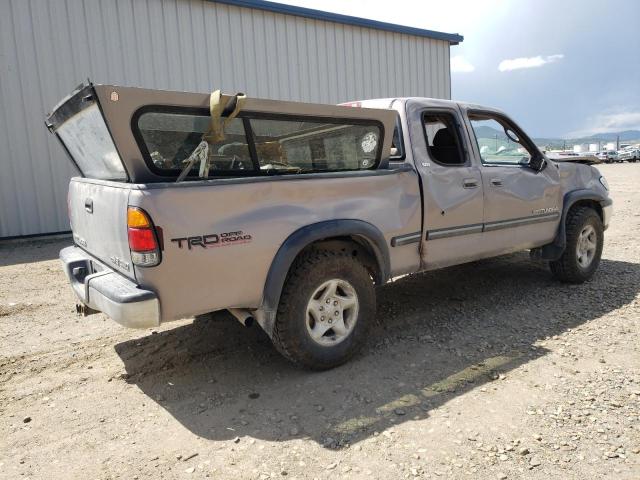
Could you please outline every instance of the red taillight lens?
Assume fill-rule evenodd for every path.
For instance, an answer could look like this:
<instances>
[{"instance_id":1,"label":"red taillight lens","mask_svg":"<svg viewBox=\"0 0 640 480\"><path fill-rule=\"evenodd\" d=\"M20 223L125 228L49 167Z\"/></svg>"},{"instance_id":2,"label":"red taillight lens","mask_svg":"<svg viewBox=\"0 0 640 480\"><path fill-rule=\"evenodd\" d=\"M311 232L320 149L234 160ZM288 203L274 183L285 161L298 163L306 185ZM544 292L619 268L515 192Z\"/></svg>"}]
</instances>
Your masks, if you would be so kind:
<instances>
[{"instance_id":1,"label":"red taillight lens","mask_svg":"<svg viewBox=\"0 0 640 480\"><path fill-rule=\"evenodd\" d=\"M140 252L155 251L158 247L154 232L148 228L128 228L128 233L129 245L132 251Z\"/></svg>"},{"instance_id":2,"label":"red taillight lens","mask_svg":"<svg viewBox=\"0 0 640 480\"><path fill-rule=\"evenodd\" d=\"M128 207L127 216L128 238L132 261L135 265L144 266L154 266L159 264L160 260L160 250L156 232L153 224L147 213L143 210L136 207Z\"/></svg>"}]
</instances>

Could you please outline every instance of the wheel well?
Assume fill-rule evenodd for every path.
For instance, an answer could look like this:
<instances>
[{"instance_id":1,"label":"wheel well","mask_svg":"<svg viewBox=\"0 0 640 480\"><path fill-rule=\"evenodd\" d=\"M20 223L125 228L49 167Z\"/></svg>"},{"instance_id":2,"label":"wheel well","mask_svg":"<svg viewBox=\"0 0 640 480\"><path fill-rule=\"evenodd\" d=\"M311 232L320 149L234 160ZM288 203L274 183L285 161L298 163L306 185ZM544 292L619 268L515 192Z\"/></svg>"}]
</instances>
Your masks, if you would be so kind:
<instances>
[{"instance_id":1,"label":"wheel well","mask_svg":"<svg viewBox=\"0 0 640 480\"><path fill-rule=\"evenodd\" d=\"M362 264L368 271L375 283L379 285L385 282L383 271L377 259L374 248L367 239L356 235L351 236L342 236L319 240L308 245L297 255L296 260L307 252L312 249L319 249L344 252L348 252Z\"/></svg>"},{"instance_id":2,"label":"wheel well","mask_svg":"<svg viewBox=\"0 0 640 480\"><path fill-rule=\"evenodd\" d=\"M566 220L569 214L573 209L581 207L589 207L596 211L604 224L604 216L602 206L600 202L592 198L581 198L570 204L572 193L569 193L565 198L565 206L566 210L563 211L562 219L555 238L551 243L531 250L531 254L532 258L547 260L558 260L564 252L566 245L566 233L565 226Z\"/></svg>"},{"instance_id":3,"label":"wheel well","mask_svg":"<svg viewBox=\"0 0 640 480\"><path fill-rule=\"evenodd\" d=\"M596 211L603 222L604 222L604 219L602 207L600 203L594 200L588 199L582 199L584 200L579 200L575 202L575 203L571 205L570 210L574 209L578 207L589 207Z\"/></svg>"}]
</instances>

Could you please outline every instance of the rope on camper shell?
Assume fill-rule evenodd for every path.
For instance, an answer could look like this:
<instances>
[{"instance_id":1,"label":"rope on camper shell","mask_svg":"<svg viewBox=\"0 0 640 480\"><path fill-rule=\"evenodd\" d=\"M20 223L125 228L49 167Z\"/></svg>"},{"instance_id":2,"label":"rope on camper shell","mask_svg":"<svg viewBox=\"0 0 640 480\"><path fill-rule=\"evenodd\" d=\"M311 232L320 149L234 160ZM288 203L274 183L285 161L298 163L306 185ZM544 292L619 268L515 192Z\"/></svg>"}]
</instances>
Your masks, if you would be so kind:
<instances>
[{"instance_id":1,"label":"rope on camper shell","mask_svg":"<svg viewBox=\"0 0 640 480\"><path fill-rule=\"evenodd\" d=\"M203 140L207 140L210 143L218 143L224 140L224 129L238 114L243 107L247 97L245 93L238 93L229 99L226 105L221 104L221 93L219 89L210 94L210 114L211 118L209 131L203 136Z\"/></svg>"},{"instance_id":2,"label":"rope on camper shell","mask_svg":"<svg viewBox=\"0 0 640 480\"><path fill-rule=\"evenodd\" d=\"M220 90L216 90L210 94L209 106L211 119L209 129L203 136L200 142L187 159L184 160L185 166L176 180L176 183L182 181L186 177L197 160L200 161L199 177L204 178L208 177L209 167L209 144L222 142L225 138L224 131L225 127L235 118L243 107L247 97L245 93L238 93L229 99L226 105L221 104L222 95Z\"/></svg>"}]
</instances>

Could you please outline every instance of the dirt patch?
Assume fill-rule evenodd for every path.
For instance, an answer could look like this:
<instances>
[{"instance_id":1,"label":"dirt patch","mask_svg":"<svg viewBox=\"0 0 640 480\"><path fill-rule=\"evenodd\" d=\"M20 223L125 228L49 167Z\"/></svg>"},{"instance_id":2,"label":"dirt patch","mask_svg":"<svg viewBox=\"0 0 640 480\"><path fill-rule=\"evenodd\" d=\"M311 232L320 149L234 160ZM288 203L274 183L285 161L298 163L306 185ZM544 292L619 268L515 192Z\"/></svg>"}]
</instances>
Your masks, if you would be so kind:
<instances>
[{"instance_id":1,"label":"dirt patch","mask_svg":"<svg viewBox=\"0 0 640 480\"><path fill-rule=\"evenodd\" d=\"M259 328L245 329L227 314L216 314L144 331L125 330L101 315L84 318L75 316L75 300L57 260L57 251L69 241L0 245L0 478L177 478L265 479L270 478L431 478L636 479L640 477L640 264L639 163L602 166L613 192L615 213L598 273L592 281L576 287L555 282L544 264L531 262L524 253L404 278L378 290L378 316L367 346L350 364L328 372L312 373L295 368L279 356Z\"/></svg>"},{"instance_id":2,"label":"dirt patch","mask_svg":"<svg viewBox=\"0 0 640 480\"><path fill-rule=\"evenodd\" d=\"M7 304L0 304L0 317L12 315L21 314L33 313L42 306L40 305L29 303L9 303Z\"/></svg>"}]
</instances>

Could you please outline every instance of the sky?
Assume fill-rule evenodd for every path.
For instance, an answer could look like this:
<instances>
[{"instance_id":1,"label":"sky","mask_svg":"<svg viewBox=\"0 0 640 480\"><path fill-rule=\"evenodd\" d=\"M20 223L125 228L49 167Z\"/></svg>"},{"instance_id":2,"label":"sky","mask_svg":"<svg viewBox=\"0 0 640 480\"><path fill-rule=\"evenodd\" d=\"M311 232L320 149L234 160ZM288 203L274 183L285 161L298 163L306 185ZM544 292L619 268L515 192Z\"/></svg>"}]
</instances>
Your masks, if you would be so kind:
<instances>
[{"instance_id":1,"label":"sky","mask_svg":"<svg viewBox=\"0 0 640 480\"><path fill-rule=\"evenodd\" d=\"M626 130L640 130L640 0L393 0L278 0L279 2L387 22L463 35L465 41L451 48L452 98L502 108L533 137L573 137Z\"/></svg>"}]
</instances>

